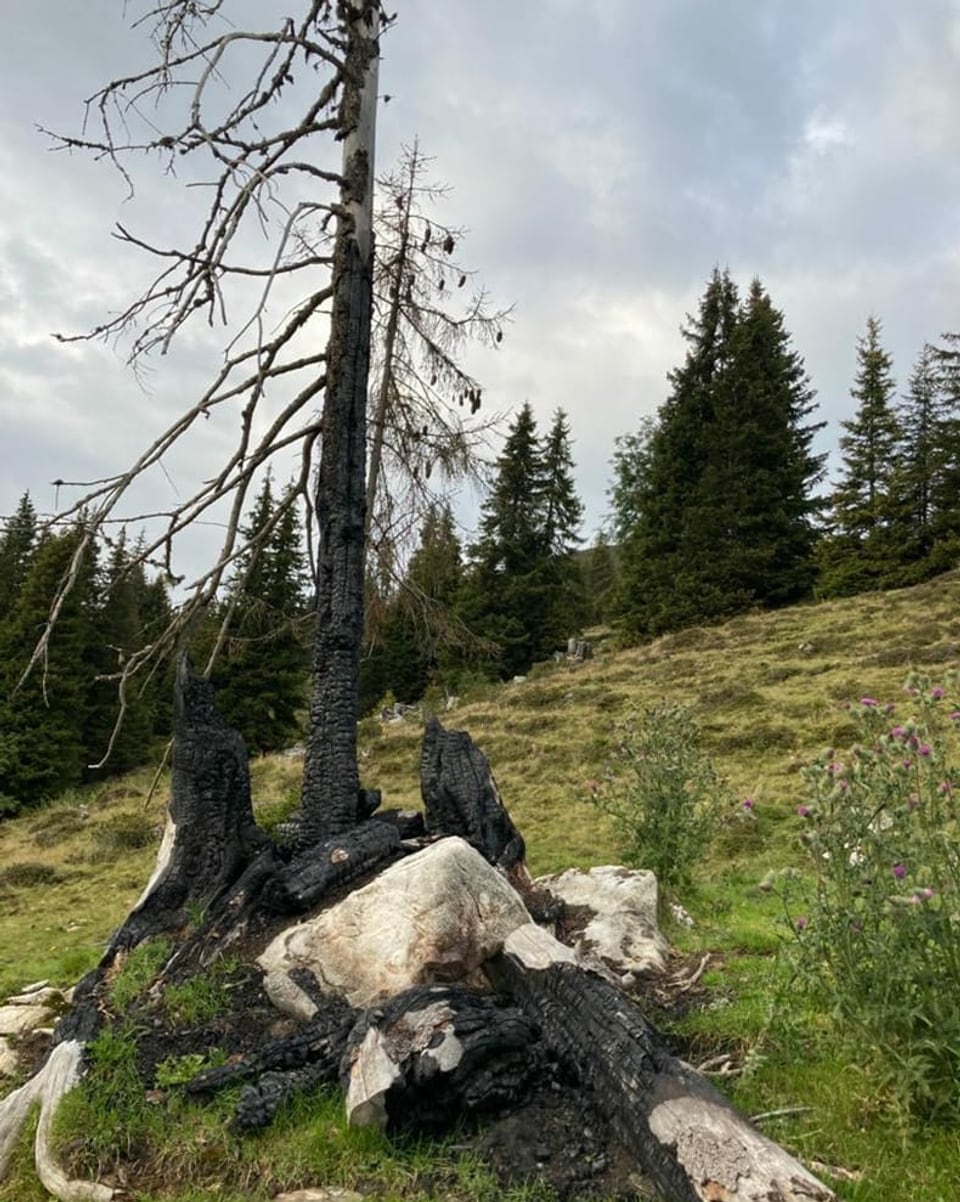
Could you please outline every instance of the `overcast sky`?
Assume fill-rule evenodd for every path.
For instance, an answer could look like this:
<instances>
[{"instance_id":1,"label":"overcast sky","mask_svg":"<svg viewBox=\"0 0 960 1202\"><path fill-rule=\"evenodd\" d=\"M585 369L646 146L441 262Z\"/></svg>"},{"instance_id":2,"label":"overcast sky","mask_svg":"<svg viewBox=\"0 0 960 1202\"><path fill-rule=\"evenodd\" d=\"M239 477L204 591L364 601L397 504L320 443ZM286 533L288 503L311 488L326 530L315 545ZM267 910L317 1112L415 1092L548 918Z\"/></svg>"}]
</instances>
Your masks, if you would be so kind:
<instances>
[{"instance_id":1,"label":"overcast sky","mask_svg":"<svg viewBox=\"0 0 960 1202\"><path fill-rule=\"evenodd\" d=\"M613 440L663 403L666 371L682 360L681 321L695 306L713 266L728 267L743 288L758 274L784 317L818 394L827 447L836 443L839 420L850 416L856 340L871 313L878 315L902 385L923 342L960 327L960 2L953 0L394 0L400 18L384 39L380 89L393 97L381 114L377 153L381 170L395 161L400 144L418 137L452 191L439 218L470 229L461 253L500 302L516 306L502 349L470 359L492 408L509 411L529 399L544 431L558 406L569 413L588 538L605 513ZM9 512L27 487L44 512L56 504L52 479L90 479L119 469L201 385L208 360L193 345L154 366L146 393L124 367L122 348L58 345L49 333L82 330L116 308L144 275L144 264L109 236L114 221L175 233L189 203L142 180L133 203L110 167L52 151L36 124L76 133L84 99L102 83L149 59L145 40L127 29L141 7L116 0L5 0L0 63L0 513ZM157 504L167 504L212 466L223 439L212 431L153 482ZM240 23L261 4L224 0ZM293 0L274 0L276 12L296 11Z\"/></svg>"}]
</instances>

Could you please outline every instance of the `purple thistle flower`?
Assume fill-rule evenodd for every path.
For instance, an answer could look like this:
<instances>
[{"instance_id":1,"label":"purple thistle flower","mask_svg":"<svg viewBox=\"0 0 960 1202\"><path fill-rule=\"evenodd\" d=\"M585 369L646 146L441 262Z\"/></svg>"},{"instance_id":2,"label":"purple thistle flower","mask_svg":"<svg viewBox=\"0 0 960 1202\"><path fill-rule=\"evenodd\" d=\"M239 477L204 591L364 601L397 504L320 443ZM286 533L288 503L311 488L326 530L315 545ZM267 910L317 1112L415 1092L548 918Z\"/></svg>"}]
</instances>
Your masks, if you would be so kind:
<instances>
[{"instance_id":1,"label":"purple thistle flower","mask_svg":"<svg viewBox=\"0 0 960 1202\"><path fill-rule=\"evenodd\" d=\"M931 698L934 700L940 700L945 696L946 690L941 686L935 686L931 691Z\"/></svg>"},{"instance_id":2,"label":"purple thistle flower","mask_svg":"<svg viewBox=\"0 0 960 1202\"><path fill-rule=\"evenodd\" d=\"M805 930L809 924L809 919L805 916L799 916L796 920L795 925L797 930L800 931Z\"/></svg>"},{"instance_id":3,"label":"purple thistle flower","mask_svg":"<svg viewBox=\"0 0 960 1202\"><path fill-rule=\"evenodd\" d=\"M922 757L929 757L932 753L932 748L927 744L923 743L919 743L917 747L917 753Z\"/></svg>"},{"instance_id":4,"label":"purple thistle flower","mask_svg":"<svg viewBox=\"0 0 960 1202\"><path fill-rule=\"evenodd\" d=\"M895 708L894 703L887 703L884 707L884 713L888 715L893 713Z\"/></svg>"},{"instance_id":5,"label":"purple thistle flower","mask_svg":"<svg viewBox=\"0 0 960 1202\"><path fill-rule=\"evenodd\" d=\"M907 732L905 728L901 725L897 725L890 729L890 736L893 738L900 739L904 738Z\"/></svg>"},{"instance_id":6,"label":"purple thistle flower","mask_svg":"<svg viewBox=\"0 0 960 1202\"><path fill-rule=\"evenodd\" d=\"M749 812L753 810L755 806L755 802L753 798L748 797L743 800L742 805L743 809Z\"/></svg>"},{"instance_id":7,"label":"purple thistle flower","mask_svg":"<svg viewBox=\"0 0 960 1202\"><path fill-rule=\"evenodd\" d=\"M950 717L952 720L956 721L960 720L960 710L955 710L951 712Z\"/></svg>"},{"instance_id":8,"label":"purple thistle flower","mask_svg":"<svg viewBox=\"0 0 960 1202\"><path fill-rule=\"evenodd\" d=\"M802 818L806 818L810 816L810 811L808 807L804 805L797 806L795 811L798 816Z\"/></svg>"},{"instance_id":9,"label":"purple thistle flower","mask_svg":"<svg viewBox=\"0 0 960 1202\"><path fill-rule=\"evenodd\" d=\"M874 708L879 704L877 700L869 696L864 696L860 698L860 704L865 707L870 708Z\"/></svg>"},{"instance_id":10,"label":"purple thistle flower","mask_svg":"<svg viewBox=\"0 0 960 1202\"><path fill-rule=\"evenodd\" d=\"M892 866L892 873L896 879L901 880L907 875L907 869L901 862Z\"/></svg>"}]
</instances>

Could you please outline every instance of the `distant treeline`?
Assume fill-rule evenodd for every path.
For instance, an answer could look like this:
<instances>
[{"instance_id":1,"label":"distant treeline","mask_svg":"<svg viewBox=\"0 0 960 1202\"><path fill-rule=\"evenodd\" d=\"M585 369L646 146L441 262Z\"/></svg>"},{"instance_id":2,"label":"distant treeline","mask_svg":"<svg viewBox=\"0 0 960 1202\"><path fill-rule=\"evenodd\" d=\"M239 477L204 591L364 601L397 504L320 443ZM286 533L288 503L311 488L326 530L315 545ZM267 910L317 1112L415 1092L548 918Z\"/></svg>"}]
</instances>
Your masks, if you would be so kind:
<instances>
[{"instance_id":1,"label":"distant treeline","mask_svg":"<svg viewBox=\"0 0 960 1202\"><path fill-rule=\"evenodd\" d=\"M683 331L688 351L657 414L615 441L608 525L589 550L580 550L583 506L576 492L569 422L559 409L546 435L539 434L530 404L519 409L492 472L475 542L464 548L449 504L439 499L423 508L418 544L405 559L377 549L367 587L360 712L368 712L386 697L405 702L461 691L473 679L508 679L549 656L590 623L609 623L630 643L693 624L717 622L744 610L914 584L955 566L960 556L960 335L922 347L906 388L898 396L879 321L871 316L857 345L853 416L842 424L840 477L827 487L824 455L815 452L816 395L782 318L758 279L743 297L728 273L715 271ZM126 655L159 632L170 618L170 601L161 578L150 579L123 537L87 557L57 620L47 654L19 689L14 690L47 621L51 600L83 531L41 532L27 495L0 537L0 815L73 785L133 766L170 733L169 670L127 689L125 718L105 768L94 768L110 743L117 710L116 677ZM201 666L221 642L214 678L221 707L255 753L276 750L297 739L306 703L312 636L311 597L300 514L287 493L277 498L267 479L242 530L249 550L194 636L193 656ZM226 616L230 620L227 640L217 638Z\"/></svg>"}]
</instances>

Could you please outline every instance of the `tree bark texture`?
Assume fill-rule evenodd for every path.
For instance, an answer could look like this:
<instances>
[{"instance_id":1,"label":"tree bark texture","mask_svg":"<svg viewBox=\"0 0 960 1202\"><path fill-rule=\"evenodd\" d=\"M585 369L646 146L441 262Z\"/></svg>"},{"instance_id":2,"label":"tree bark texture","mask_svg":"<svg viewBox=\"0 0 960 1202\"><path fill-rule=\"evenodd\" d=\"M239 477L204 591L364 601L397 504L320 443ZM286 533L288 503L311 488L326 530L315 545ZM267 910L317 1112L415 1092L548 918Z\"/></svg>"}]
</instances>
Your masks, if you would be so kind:
<instances>
[{"instance_id":1,"label":"tree bark texture","mask_svg":"<svg viewBox=\"0 0 960 1202\"><path fill-rule=\"evenodd\" d=\"M233 885L252 861L272 847L270 839L258 828L253 815L247 751L242 737L228 725L215 707L212 683L193 674L184 655L177 668L171 797L166 830L154 873L136 906L111 941L111 950L130 948L149 936L170 929L186 920L185 907L191 901L205 906Z\"/></svg>"},{"instance_id":2,"label":"tree bark texture","mask_svg":"<svg viewBox=\"0 0 960 1202\"><path fill-rule=\"evenodd\" d=\"M539 1026L550 1049L573 1064L624 1147L634 1155L668 1202L835 1202L835 1195L790 1155L756 1130L706 1079L668 1053L658 1035L620 990L572 962L568 949L531 924L508 937L503 952L488 963L485 970L495 987L509 993Z\"/></svg>"},{"instance_id":3,"label":"tree bark texture","mask_svg":"<svg viewBox=\"0 0 960 1202\"><path fill-rule=\"evenodd\" d=\"M524 862L525 844L502 802L487 758L465 732L445 730L435 716L427 723L421 754L421 791L425 807L427 831L432 834L459 835L477 849L490 863L515 876L525 877Z\"/></svg>"},{"instance_id":4,"label":"tree bark texture","mask_svg":"<svg viewBox=\"0 0 960 1202\"><path fill-rule=\"evenodd\" d=\"M366 428L366 414L372 298L372 208L379 16L378 0L351 0L341 118L345 130L340 208L334 254L332 318L327 353L327 383L324 406L321 454L316 492L316 512L319 529L317 573L317 622L313 668L313 685L302 794L305 835L313 843L345 831L355 824L359 785L356 743L359 689L359 654L363 618Z\"/></svg>"}]
</instances>

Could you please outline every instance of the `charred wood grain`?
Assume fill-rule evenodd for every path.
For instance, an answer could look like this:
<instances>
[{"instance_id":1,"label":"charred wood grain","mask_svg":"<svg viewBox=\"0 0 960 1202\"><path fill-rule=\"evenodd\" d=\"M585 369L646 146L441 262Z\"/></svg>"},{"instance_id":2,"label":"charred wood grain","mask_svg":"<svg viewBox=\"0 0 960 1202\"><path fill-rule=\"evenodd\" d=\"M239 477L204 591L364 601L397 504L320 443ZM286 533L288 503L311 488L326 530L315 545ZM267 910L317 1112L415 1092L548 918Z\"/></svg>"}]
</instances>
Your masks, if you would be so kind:
<instances>
[{"instance_id":1,"label":"charred wood grain","mask_svg":"<svg viewBox=\"0 0 960 1202\"><path fill-rule=\"evenodd\" d=\"M435 716L427 723L421 754L421 790L425 808L427 831L434 835L457 835L463 837L492 864L508 872L524 864L525 844L503 804L486 756L465 732L445 730Z\"/></svg>"},{"instance_id":2,"label":"charred wood grain","mask_svg":"<svg viewBox=\"0 0 960 1202\"><path fill-rule=\"evenodd\" d=\"M272 913L302 913L373 871L382 867L402 854L400 835L396 826L383 822L369 822L301 852L271 878L264 892L264 904Z\"/></svg>"},{"instance_id":3,"label":"charred wood grain","mask_svg":"<svg viewBox=\"0 0 960 1202\"><path fill-rule=\"evenodd\" d=\"M459 1121L494 1112L521 1102L545 1066L537 1026L521 1009L504 999L479 994L456 986L417 986L393 997L383 1006L367 1010L351 1031L342 1064L341 1081L348 1095L348 1112L354 1092L350 1079L374 1036L379 1056L385 1056L394 1064L395 1076L381 1101L389 1129L433 1133L445 1132Z\"/></svg>"},{"instance_id":4,"label":"charred wood grain","mask_svg":"<svg viewBox=\"0 0 960 1202\"><path fill-rule=\"evenodd\" d=\"M835 1196L783 1150L756 1130L706 1079L670 1054L641 1012L616 986L570 962L552 961L524 952L512 953L509 939L506 950L486 964L487 975L495 987L509 992L541 1026L546 1044L574 1067L616 1135L670 1202L830 1202ZM538 951L549 937L537 931Z\"/></svg>"}]
</instances>

